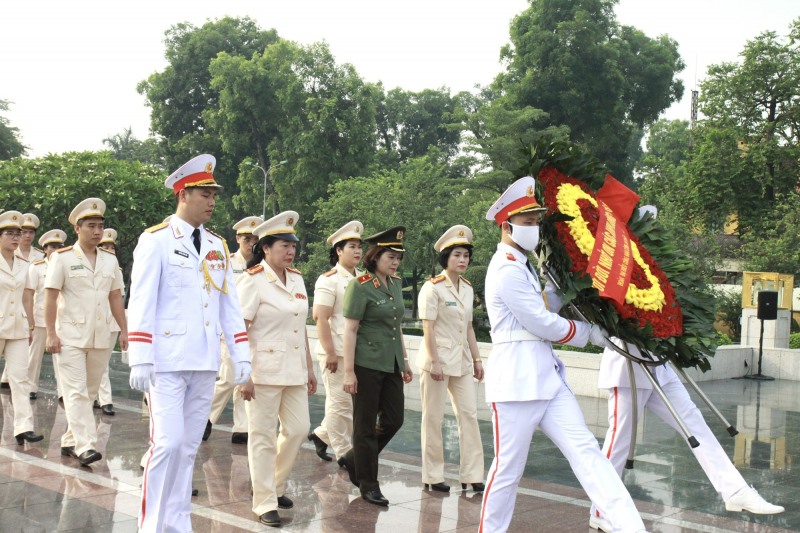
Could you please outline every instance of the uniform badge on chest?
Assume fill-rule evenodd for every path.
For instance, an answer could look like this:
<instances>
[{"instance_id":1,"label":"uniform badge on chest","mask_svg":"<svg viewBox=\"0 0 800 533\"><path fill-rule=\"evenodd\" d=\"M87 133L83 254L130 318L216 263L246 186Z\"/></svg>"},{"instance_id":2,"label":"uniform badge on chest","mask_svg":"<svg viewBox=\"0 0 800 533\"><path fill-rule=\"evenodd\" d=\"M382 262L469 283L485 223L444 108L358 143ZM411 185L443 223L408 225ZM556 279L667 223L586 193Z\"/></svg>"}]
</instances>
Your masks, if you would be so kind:
<instances>
[{"instance_id":1,"label":"uniform badge on chest","mask_svg":"<svg viewBox=\"0 0 800 533\"><path fill-rule=\"evenodd\" d=\"M226 265L225 262L225 256L223 252L215 250L210 250L204 259L210 270L224 270Z\"/></svg>"}]
</instances>

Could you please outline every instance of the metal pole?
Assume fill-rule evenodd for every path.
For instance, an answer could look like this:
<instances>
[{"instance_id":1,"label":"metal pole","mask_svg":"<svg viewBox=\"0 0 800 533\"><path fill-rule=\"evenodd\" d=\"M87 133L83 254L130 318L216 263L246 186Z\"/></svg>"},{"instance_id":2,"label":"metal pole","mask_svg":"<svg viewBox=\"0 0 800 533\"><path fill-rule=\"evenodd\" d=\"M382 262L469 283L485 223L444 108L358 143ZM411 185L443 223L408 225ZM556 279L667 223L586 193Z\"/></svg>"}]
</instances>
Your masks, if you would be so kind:
<instances>
[{"instance_id":1,"label":"metal pole","mask_svg":"<svg viewBox=\"0 0 800 533\"><path fill-rule=\"evenodd\" d=\"M648 367L644 364L640 363L641 367L650 381L655 391L662 400L670 413L673 417L692 448L698 447L699 443L695 437L691 435L688 429L666 396L663 390L660 386Z\"/></svg>"},{"instance_id":2,"label":"metal pole","mask_svg":"<svg viewBox=\"0 0 800 533\"><path fill-rule=\"evenodd\" d=\"M735 427L727 421L723 414L719 411L691 377L681 368L676 365L673 365L675 369L694 390L712 411L720 420L726 428L731 438L739 433Z\"/></svg>"},{"instance_id":3,"label":"metal pole","mask_svg":"<svg viewBox=\"0 0 800 533\"><path fill-rule=\"evenodd\" d=\"M627 358L626 363L629 376L629 382L631 393L632 411L633 409L631 440L627 460L625 466L626 469L633 469L634 465L634 458L638 427L638 392L635 385L635 376L632 361Z\"/></svg>"}]
</instances>

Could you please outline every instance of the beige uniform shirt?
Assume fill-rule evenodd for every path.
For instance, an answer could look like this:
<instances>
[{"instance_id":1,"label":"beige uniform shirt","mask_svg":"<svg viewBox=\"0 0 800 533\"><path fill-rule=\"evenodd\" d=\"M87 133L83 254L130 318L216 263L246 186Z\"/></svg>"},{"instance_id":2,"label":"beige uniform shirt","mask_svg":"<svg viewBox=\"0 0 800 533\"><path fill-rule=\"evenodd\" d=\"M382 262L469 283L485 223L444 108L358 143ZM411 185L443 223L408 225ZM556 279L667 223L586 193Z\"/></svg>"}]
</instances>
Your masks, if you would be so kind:
<instances>
[{"instance_id":1,"label":"beige uniform shirt","mask_svg":"<svg viewBox=\"0 0 800 533\"><path fill-rule=\"evenodd\" d=\"M21 249L18 247L15 251L16 256L27 260L31 264L36 261L43 259L46 257L45 253L37 248L31 247L27 258L23 256Z\"/></svg>"},{"instance_id":2,"label":"beige uniform shirt","mask_svg":"<svg viewBox=\"0 0 800 533\"><path fill-rule=\"evenodd\" d=\"M24 339L28 338L28 327L27 318L22 303L22 297L25 287L29 262L15 255L12 267L4 258L0 257L0 339L9 340Z\"/></svg>"},{"instance_id":3,"label":"beige uniform shirt","mask_svg":"<svg viewBox=\"0 0 800 533\"><path fill-rule=\"evenodd\" d=\"M248 270L236 282L243 318L251 322L248 334L250 345L252 372L251 376L254 384L287 386L307 384L308 372L306 356L306 319L308 315L308 301L302 275L294 269L286 271L286 286L265 261Z\"/></svg>"},{"instance_id":4,"label":"beige uniform shirt","mask_svg":"<svg viewBox=\"0 0 800 533\"><path fill-rule=\"evenodd\" d=\"M59 293L56 328L62 344L85 349L108 349L111 332L110 326L113 320L108 301L109 293L114 290L122 290L123 286L122 274L114 254L98 248L95 266L91 266L79 244L64 248L52 254L49 260L45 283L45 288L59 289Z\"/></svg>"},{"instance_id":5,"label":"beige uniform shirt","mask_svg":"<svg viewBox=\"0 0 800 533\"><path fill-rule=\"evenodd\" d=\"M474 293L471 285L462 276L457 290L447 275L443 273L429 280L423 286L418 297L419 319L435 321L436 346L438 356L444 375L461 376L473 373L473 362L467 338L468 325L472 322L473 301ZM426 342L422 342L418 352L417 365L421 370L430 371L431 363Z\"/></svg>"},{"instance_id":6,"label":"beige uniform shirt","mask_svg":"<svg viewBox=\"0 0 800 533\"><path fill-rule=\"evenodd\" d=\"M240 277L243 273L246 267L246 262L239 251L238 251L230 255L230 264L235 278Z\"/></svg>"},{"instance_id":7,"label":"beige uniform shirt","mask_svg":"<svg viewBox=\"0 0 800 533\"><path fill-rule=\"evenodd\" d=\"M344 324L343 307L345 291L349 282L355 277L337 262L336 266L319 277L315 285L314 294L314 305L324 305L332 308L332 314L329 320L334 348L337 355L343 356L343 342ZM321 356L326 354L321 342L316 343L315 353ZM356 270L356 276L360 276L362 272Z\"/></svg>"},{"instance_id":8,"label":"beige uniform shirt","mask_svg":"<svg viewBox=\"0 0 800 533\"><path fill-rule=\"evenodd\" d=\"M28 271L26 288L34 291L33 305L34 309L34 319L36 327L46 327L44 316L44 306L45 296L44 292L45 286L45 280L47 268L47 263L46 259L41 259L31 264Z\"/></svg>"}]
</instances>

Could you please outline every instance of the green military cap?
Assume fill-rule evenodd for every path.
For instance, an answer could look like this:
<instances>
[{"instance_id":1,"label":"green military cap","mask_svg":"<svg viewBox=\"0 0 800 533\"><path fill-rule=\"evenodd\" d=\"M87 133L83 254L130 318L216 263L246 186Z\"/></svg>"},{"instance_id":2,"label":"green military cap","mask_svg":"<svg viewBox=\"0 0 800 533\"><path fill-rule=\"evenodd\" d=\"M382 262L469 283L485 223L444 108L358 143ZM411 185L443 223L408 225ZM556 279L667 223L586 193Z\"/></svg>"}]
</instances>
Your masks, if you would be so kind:
<instances>
[{"instance_id":1,"label":"green military cap","mask_svg":"<svg viewBox=\"0 0 800 533\"><path fill-rule=\"evenodd\" d=\"M364 241L372 245L384 247L397 252L405 252L403 245L403 239L406 229L404 226L397 226L363 239Z\"/></svg>"}]
</instances>

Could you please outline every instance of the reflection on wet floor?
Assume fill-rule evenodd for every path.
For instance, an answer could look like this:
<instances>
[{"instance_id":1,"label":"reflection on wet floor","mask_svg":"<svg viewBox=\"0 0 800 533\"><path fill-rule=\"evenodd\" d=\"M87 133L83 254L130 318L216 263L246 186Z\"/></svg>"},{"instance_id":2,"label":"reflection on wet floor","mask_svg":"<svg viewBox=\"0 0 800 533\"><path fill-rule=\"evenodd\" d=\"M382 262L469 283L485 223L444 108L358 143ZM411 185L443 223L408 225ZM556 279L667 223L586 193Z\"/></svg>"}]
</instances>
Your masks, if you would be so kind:
<instances>
[{"instance_id":1,"label":"reflection on wet floor","mask_svg":"<svg viewBox=\"0 0 800 533\"><path fill-rule=\"evenodd\" d=\"M786 507L785 514L758 517L742 513L729 513L701 470L684 439L656 417L647 413L639 426L634 469L625 471L624 479L650 531L765 532L800 531L800 474L793 471L794 458L800 453L800 383L787 381L757 382L742 380L703 382L701 388L740 433L733 439L703 403L695 399L726 452L746 479L768 500ZM43 442L17 447L13 437L9 391L0 392L3 426L0 435L0 531L48 532L52 531L135 532L141 477L139 462L145 447L148 419L139 394L127 388L127 368L114 353L111 376L116 417L96 415L104 459L88 468L80 468L75 460L60 456L60 437L67 423L53 393L52 365L46 356L39 399L33 403L37 431L46 435ZM404 426L382 456L380 478L384 495L392 502L388 510L365 503L336 464L319 461L310 444L303 447L285 492L296 502L293 510L281 512L285 531L367 532L372 531L476 531L480 512L481 495L460 491L457 473L458 438L454 418L445 419L446 480L454 489L448 494L423 491L420 479L420 413L407 410ZM247 446L230 444L230 407L198 452L194 484L200 495L194 499L193 525L196 532L273 531L259 524L251 509ZM588 500L561 454L546 437L535 434L510 531L588 531ZM594 433L603 439L606 401L581 397L580 404ZM486 467L492 462L491 424L481 420ZM311 398L312 425L322 418L324 396Z\"/></svg>"}]
</instances>

